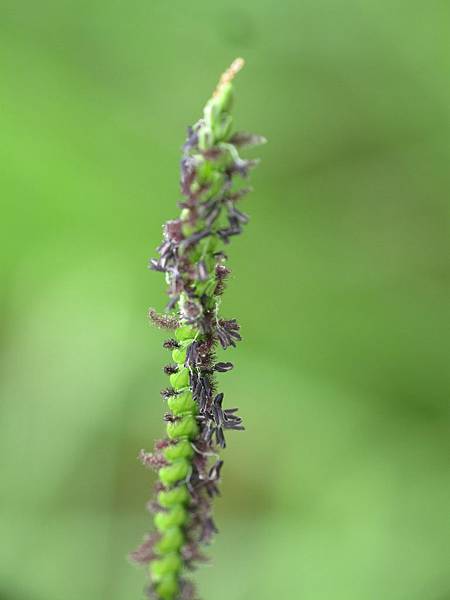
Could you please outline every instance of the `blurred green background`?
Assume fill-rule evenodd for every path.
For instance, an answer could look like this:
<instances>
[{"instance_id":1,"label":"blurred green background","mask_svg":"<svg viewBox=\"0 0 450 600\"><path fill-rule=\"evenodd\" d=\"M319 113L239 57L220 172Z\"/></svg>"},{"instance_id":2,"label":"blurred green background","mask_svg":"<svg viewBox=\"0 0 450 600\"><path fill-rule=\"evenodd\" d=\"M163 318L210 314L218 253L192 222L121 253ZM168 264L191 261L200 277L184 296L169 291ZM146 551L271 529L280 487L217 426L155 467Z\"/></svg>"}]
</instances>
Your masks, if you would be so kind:
<instances>
[{"instance_id":1,"label":"blurred green background","mask_svg":"<svg viewBox=\"0 0 450 600\"><path fill-rule=\"evenodd\" d=\"M178 163L186 126L196 121L222 70L237 56L244 55L248 65L237 81L236 127L267 135L271 143L258 151L263 161L251 180L256 190L242 206L252 217L246 232L229 250L234 276L224 300L224 315L240 319L245 341L230 356L236 371L221 378L228 405L239 405L248 431L229 436L221 498L217 501L217 521L221 532L211 550L213 565L197 572L203 600L447 600L450 596L448 566L447 410L450 382L448 331L449 135L450 90L448 45L450 8L449 2L327 0L192 2L141 0L46 0L42 2L0 1L0 98L2 209L1 295L0 514L0 600L129 600L141 598L145 575L125 560L151 523L144 509L154 478L135 459L162 432L160 388L165 386L163 336L146 323L147 306L164 307L164 278L147 271L147 261L160 241L162 221L177 215Z\"/></svg>"}]
</instances>

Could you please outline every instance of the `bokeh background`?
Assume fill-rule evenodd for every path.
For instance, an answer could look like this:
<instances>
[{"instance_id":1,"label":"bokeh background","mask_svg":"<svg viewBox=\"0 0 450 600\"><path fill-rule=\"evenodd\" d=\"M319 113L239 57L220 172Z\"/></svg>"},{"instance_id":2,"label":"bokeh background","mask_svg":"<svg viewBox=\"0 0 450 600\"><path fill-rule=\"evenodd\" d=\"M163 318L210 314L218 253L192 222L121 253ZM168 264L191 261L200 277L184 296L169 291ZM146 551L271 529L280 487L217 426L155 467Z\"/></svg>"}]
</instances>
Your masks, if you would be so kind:
<instances>
[{"instance_id":1,"label":"bokeh background","mask_svg":"<svg viewBox=\"0 0 450 600\"><path fill-rule=\"evenodd\" d=\"M237 82L236 127L265 134L271 142L257 152L264 160L252 178L256 192L244 201L252 220L243 238L233 240L230 256L234 274L224 302L224 315L241 320L245 341L233 352L234 372L221 377L229 405L239 405L248 431L230 436L216 518L221 532L211 549L213 563L196 574L204 600L449 600L446 415L450 384L448 332L449 136L449 2L326 0L192 2L145 0L45 0L41 2L0 1L1 209L0 599L5 600L128 600L141 598L145 575L125 559L151 525L144 508L154 479L135 459L162 432L163 336L146 323L147 306L164 307L163 277L147 271L147 261L160 241L162 221L177 215L179 154L186 126L196 120L221 71L239 54L248 60Z\"/></svg>"}]
</instances>

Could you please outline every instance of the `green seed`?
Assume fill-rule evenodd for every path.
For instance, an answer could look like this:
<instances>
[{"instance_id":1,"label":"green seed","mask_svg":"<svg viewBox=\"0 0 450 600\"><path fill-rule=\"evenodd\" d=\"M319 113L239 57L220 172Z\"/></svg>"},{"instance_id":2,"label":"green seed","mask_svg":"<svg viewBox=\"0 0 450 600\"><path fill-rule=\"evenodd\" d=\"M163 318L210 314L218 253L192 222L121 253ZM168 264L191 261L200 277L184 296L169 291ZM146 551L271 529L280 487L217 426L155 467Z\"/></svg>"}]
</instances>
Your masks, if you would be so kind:
<instances>
[{"instance_id":1,"label":"green seed","mask_svg":"<svg viewBox=\"0 0 450 600\"><path fill-rule=\"evenodd\" d=\"M181 569L182 564L179 555L172 553L159 559L154 560L150 565L150 571L152 579L157 582L165 579L165 576L172 576Z\"/></svg>"},{"instance_id":2,"label":"green seed","mask_svg":"<svg viewBox=\"0 0 450 600\"><path fill-rule=\"evenodd\" d=\"M172 359L178 364L183 365L185 362L186 358L187 348L175 348L172 352Z\"/></svg>"},{"instance_id":3,"label":"green seed","mask_svg":"<svg viewBox=\"0 0 450 600\"><path fill-rule=\"evenodd\" d=\"M170 384L175 390L179 390L189 386L189 369L183 367L178 371L170 376Z\"/></svg>"},{"instance_id":4,"label":"green seed","mask_svg":"<svg viewBox=\"0 0 450 600\"><path fill-rule=\"evenodd\" d=\"M162 533L166 532L170 528L182 526L186 522L187 516L185 509L180 505L176 505L168 512L160 512L155 515L154 520L155 527Z\"/></svg>"},{"instance_id":5,"label":"green seed","mask_svg":"<svg viewBox=\"0 0 450 600\"><path fill-rule=\"evenodd\" d=\"M195 417L191 415L186 415L178 420L173 422L169 422L167 426L167 433L169 438L172 439L183 437L187 437L192 440L197 435L198 431L198 426Z\"/></svg>"},{"instance_id":6,"label":"green seed","mask_svg":"<svg viewBox=\"0 0 450 600\"><path fill-rule=\"evenodd\" d=\"M181 459L168 466L162 467L159 471L159 477L162 483L166 486L170 486L180 481L185 480L189 472L190 465L185 459Z\"/></svg>"},{"instance_id":7,"label":"green seed","mask_svg":"<svg viewBox=\"0 0 450 600\"><path fill-rule=\"evenodd\" d=\"M196 331L192 326L188 325L181 325L175 332L175 336L176 340L180 342L183 341L194 338Z\"/></svg>"},{"instance_id":8,"label":"green seed","mask_svg":"<svg viewBox=\"0 0 450 600\"><path fill-rule=\"evenodd\" d=\"M168 446L164 451L164 457L169 461L176 461L182 458L189 458L193 455L194 451L188 439L184 439L182 440L178 440L178 444Z\"/></svg>"},{"instance_id":9,"label":"green seed","mask_svg":"<svg viewBox=\"0 0 450 600\"><path fill-rule=\"evenodd\" d=\"M164 491L159 492L158 497L158 504L164 508L170 508L176 505L186 504L189 499L189 494L185 485L182 486L178 486L172 489Z\"/></svg>"},{"instance_id":10,"label":"green seed","mask_svg":"<svg viewBox=\"0 0 450 600\"><path fill-rule=\"evenodd\" d=\"M157 583L156 588L156 592L158 597L162 600L174 600L177 596L179 592L179 588L178 579L176 575L172 574L168 574L161 578L161 580Z\"/></svg>"},{"instance_id":11,"label":"green seed","mask_svg":"<svg viewBox=\"0 0 450 600\"><path fill-rule=\"evenodd\" d=\"M160 554L165 554L173 552L179 550L184 543L184 537L182 532L179 527L174 527L169 529L165 532L161 538L155 545L155 550Z\"/></svg>"},{"instance_id":12,"label":"green seed","mask_svg":"<svg viewBox=\"0 0 450 600\"><path fill-rule=\"evenodd\" d=\"M177 416L181 415L187 412L196 412L197 406L196 402L192 399L192 394L190 391L186 391L177 395L169 397L168 401L168 405L173 414Z\"/></svg>"}]
</instances>

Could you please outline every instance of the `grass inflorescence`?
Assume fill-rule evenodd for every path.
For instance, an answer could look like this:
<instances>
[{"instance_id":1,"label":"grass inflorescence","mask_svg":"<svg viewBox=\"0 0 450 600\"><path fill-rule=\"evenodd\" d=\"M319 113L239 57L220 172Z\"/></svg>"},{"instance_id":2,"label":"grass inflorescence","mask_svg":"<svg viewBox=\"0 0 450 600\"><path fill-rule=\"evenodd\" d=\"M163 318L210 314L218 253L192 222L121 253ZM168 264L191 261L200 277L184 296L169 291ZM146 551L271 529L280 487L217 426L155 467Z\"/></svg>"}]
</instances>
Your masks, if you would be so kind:
<instances>
[{"instance_id":1,"label":"grass inflorescence","mask_svg":"<svg viewBox=\"0 0 450 600\"><path fill-rule=\"evenodd\" d=\"M233 133L231 110L234 77L243 65L243 59L237 59L222 76L199 121L188 130L181 163L181 215L164 225L164 239L158 249L159 257L150 261L150 268L164 274L167 282L169 301L164 314L149 309L149 319L157 326L170 332L171 336L163 345L171 354L171 362L164 367L170 383L161 393L169 410L164 414L167 438L156 442L153 453L141 451L140 458L144 465L157 470L156 497L147 506L154 515L155 530L131 556L137 562L149 565L150 573L149 595L159 600L193 600L196 596L193 584L185 578L186 571L205 559L200 547L210 542L217 529L212 516L212 501L219 492L218 484L223 463L219 451L226 447L226 431L245 429L236 408L224 408L224 394L218 391L217 374L229 372L233 367L233 363L216 361L216 349L234 347L241 339L240 328L236 319L224 319L220 313L221 298L231 271L226 265L226 248L233 236L240 234L248 218L239 208L240 201L250 188L240 186L236 182L245 177L258 161L240 158L239 152L242 147L264 143L263 137L241 132Z\"/></svg>"}]
</instances>

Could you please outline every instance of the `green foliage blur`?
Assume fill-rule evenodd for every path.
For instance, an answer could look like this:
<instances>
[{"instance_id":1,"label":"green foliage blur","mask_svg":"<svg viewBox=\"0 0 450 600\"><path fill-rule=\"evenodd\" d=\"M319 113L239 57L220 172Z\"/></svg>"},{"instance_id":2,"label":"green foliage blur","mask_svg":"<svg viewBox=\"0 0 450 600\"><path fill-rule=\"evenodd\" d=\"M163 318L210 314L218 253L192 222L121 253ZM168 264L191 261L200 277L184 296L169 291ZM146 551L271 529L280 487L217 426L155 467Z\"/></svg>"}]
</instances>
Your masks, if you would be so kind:
<instances>
[{"instance_id":1,"label":"green foliage blur","mask_svg":"<svg viewBox=\"0 0 450 600\"><path fill-rule=\"evenodd\" d=\"M162 222L178 215L178 163L186 126L196 121L222 70L237 56L245 56L248 65L237 78L236 128L264 134L271 143L249 154L264 159L251 178L256 191L242 202L252 221L241 238L233 240L229 253L233 276L223 302L224 315L241 321L244 342L222 358L235 362L234 372L220 376L228 406L239 406L248 430L230 433L216 515L220 533L210 551L213 562L196 574L203 600L445 600L450 598L448 567L447 407L450 384L448 332L449 139L450 93L448 48L450 5L442 1L344 0L237 1L87 0L1 1L0 8L1 241L0 600L136 600L142 597L145 576L125 558L151 526L145 507L155 477L135 460L141 447L149 449L163 431L160 389L165 385L163 335L148 325L147 306L164 307L164 277L146 270L160 240Z\"/></svg>"}]
</instances>

